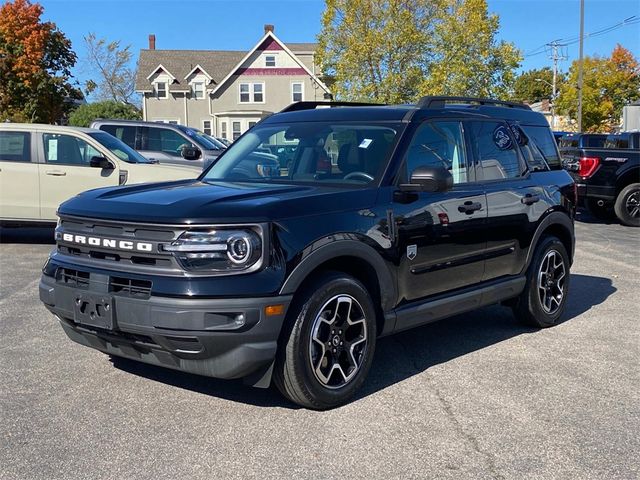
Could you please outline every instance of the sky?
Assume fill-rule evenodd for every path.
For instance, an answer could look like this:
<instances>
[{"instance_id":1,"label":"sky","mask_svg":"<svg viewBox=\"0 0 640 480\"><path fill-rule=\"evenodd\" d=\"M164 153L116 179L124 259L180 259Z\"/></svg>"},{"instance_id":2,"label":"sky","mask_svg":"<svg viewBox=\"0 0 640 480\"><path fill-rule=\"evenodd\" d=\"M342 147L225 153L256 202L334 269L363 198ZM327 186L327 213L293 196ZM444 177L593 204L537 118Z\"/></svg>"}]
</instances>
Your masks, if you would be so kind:
<instances>
[{"instance_id":1,"label":"sky","mask_svg":"<svg viewBox=\"0 0 640 480\"><path fill-rule=\"evenodd\" d=\"M131 45L136 58L139 50L147 47L149 33L156 34L156 49L186 49L249 50L262 37L264 24L275 24L275 34L285 42L313 42L320 29L321 14L324 8L324 0L152 0L38 0L44 7L43 19L55 22L71 41L79 59L74 73L81 79L87 75L82 60L85 53L83 37L90 32L109 40L120 40L123 45ZM579 0L488 0L490 12L499 14L500 20L499 39L514 43L525 55L521 70L551 66L551 62L541 45L554 40L577 37L579 33ZM616 24L633 15L640 15L640 0L585 0L585 34L598 31ZM630 50L640 59L640 23L624 26L605 34L585 39L584 55L608 56L618 42ZM569 59L559 63L561 71L567 71L571 62L578 57L578 43L562 49Z\"/></svg>"}]
</instances>

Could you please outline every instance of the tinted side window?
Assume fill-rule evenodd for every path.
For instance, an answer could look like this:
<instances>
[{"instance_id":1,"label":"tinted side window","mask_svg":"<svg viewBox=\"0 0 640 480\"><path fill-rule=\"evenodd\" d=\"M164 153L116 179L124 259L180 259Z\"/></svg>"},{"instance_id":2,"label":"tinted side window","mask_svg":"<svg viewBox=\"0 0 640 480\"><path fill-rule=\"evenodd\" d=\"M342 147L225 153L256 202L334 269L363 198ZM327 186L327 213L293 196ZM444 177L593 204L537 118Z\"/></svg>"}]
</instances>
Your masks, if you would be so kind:
<instances>
[{"instance_id":1,"label":"tinted side window","mask_svg":"<svg viewBox=\"0 0 640 480\"><path fill-rule=\"evenodd\" d=\"M61 165L89 166L91 158L95 156L103 156L100 152L82 139L74 136L62 134L53 134L45 133L43 136L45 159L46 164Z\"/></svg>"},{"instance_id":2,"label":"tinted side window","mask_svg":"<svg viewBox=\"0 0 640 480\"><path fill-rule=\"evenodd\" d=\"M470 122L473 138L473 146L475 157L481 166L485 180L495 180L519 177L521 173L521 166L515 142L508 126L502 123L488 121L484 122L475 121Z\"/></svg>"},{"instance_id":3,"label":"tinted side window","mask_svg":"<svg viewBox=\"0 0 640 480\"><path fill-rule=\"evenodd\" d=\"M136 126L129 126L107 125L103 125L99 128L117 138L132 148L135 148L136 130Z\"/></svg>"},{"instance_id":4,"label":"tinted side window","mask_svg":"<svg viewBox=\"0 0 640 480\"><path fill-rule=\"evenodd\" d=\"M601 148L605 145L606 137L604 136L586 136L585 139L583 147L588 148Z\"/></svg>"},{"instance_id":5,"label":"tinted side window","mask_svg":"<svg viewBox=\"0 0 640 480\"><path fill-rule=\"evenodd\" d=\"M451 172L455 184L467 182L468 178L463 135L461 123L455 121L437 122L426 122L420 126L413 138L405 157L406 171L406 180L410 179L412 172L417 168L422 166L429 167L443 167Z\"/></svg>"},{"instance_id":6,"label":"tinted side window","mask_svg":"<svg viewBox=\"0 0 640 480\"><path fill-rule=\"evenodd\" d=\"M31 162L30 137L30 133L26 132L20 132L6 131L4 132L0 132L0 161L25 162Z\"/></svg>"},{"instance_id":7,"label":"tinted side window","mask_svg":"<svg viewBox=\"0 0 640 480\"><path fill-rule=\"evenodd\" d=\"M179 134L173 130L162 128L148 127L147 150L154 151L161 151L171 155L180 156L182 145L190 145L192 144Z\"/></svg>"},{"instance_id":8,"label":"tinted side window","mask_svg":"<svg viewBox=\"0 0 640 480\"><path fill-rule=\"evenodd\" d=\"M541 126L521 126L527 136L534 142L544 156L546 161L550 167L561 167L561 161L553 135L549 128Z\"/></svg>"}]
</instances>

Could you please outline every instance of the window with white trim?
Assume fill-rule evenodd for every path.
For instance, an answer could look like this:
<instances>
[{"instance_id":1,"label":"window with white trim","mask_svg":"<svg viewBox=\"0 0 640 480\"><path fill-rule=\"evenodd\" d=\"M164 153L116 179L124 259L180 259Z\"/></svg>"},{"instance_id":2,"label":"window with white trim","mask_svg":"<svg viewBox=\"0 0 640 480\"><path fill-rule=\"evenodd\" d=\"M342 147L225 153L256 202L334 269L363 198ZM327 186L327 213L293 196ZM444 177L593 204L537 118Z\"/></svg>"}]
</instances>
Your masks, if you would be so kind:
<instances>
[{"instance_id":1,"label":"window with white trim","mask_svg":"<svg viewBox=\"0 0 640 480\"><path fill-rule=\"evenodd\" d=\"M292 100L294 102L298 102L303 100L303 83L301 82L295 82L291 84Z\"/></svg>"},{"instance_id":2,"label":"window with white trim","mask_svg":"<svg viewBox=\"0 0 640 480\"><path fill-rule=\"evenodd\" d=\"M164 99L168 98L167 89L167 82L156 82L155 85L155 94L156 98L160 99Z\"/></svg>"},{"instance_id":3,"label":"window with white trim","mask_svg":"<svg viewBox=\"0 0 640 480\"><path fill-rule=\"evenodd\" d=\"M211 120L203 120L203 133L207 134L208 135L212 135L212 124Z\"/></svg>"},{"instance_id":4,"label":"window with white trim","mask_svg":"<svg viewBox=\"0 0 640 480\"><path fill-rule=\"evenodd\" d=\"M204 97L204 83L202 82L193 82L191 86L192 88L192 94L193 98L198 99L203 99Z\"/></svg>"},{"instance_id":5,"label":"window with white trim","mask_svg":"<svg viewBox=\"0 0 640 480\"><path fill-rule=\"evenodd\" d=\"M241 136L241 122L239 121L233 121L232 124L232 137L234 141Z\"/></svg>"},{"instance_id":6,"label":"window with white trim","mask_svg":"<svg viewBox=\"0 0 640 480\"><path fill-rule=\"evenodd\" d=\"M221 122L221 137L224 139L228 139L227 134L227 123L228 122L225 121Z\"/></svg>"},{"instance_id":7,"label":"window with white trim","mask_svg":"<svg viewBox=\"0 0 640 480\"><path fill-rule=\"evenodd\" d=\"M265 101L264 83L240 83L239 86L239 103L264 103Z\"/></svg>"},{"instance_id":8,"label":"window with white trim","mask_svg":"<svg viewBox=\"0 0 640 480\"><path fill-rule=\"evenodd\" d=\"M275 67L276 65L276 56L274 55L266 55L265 58L265 66L268 67Z\"/></svg>"}]
</instances>

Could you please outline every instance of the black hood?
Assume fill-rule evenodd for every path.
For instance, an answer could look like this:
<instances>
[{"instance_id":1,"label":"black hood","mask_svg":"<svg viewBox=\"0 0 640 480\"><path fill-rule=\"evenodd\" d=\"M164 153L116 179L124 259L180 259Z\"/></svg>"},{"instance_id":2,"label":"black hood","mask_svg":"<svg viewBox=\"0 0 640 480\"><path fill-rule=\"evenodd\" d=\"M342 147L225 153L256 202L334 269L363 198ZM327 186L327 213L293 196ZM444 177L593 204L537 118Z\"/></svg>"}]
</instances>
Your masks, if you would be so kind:
<instances>
[{"instance_id":1,"label":"black hood","mask_svg":"<svg viewBox=\"0 0 640 480\"><path fill-rule=\"evenodd\" d=\"M205 183L198 180L186 180L174 182L144 184L122 187L113 187L90 190L70 199L59 207L59 214L127 221L180 224L185 223L214 223L223 221L233 223L250 221L261 222L301 216L316 215L332 212L368 208L375 202L376 189L347 189L323 186L287 185L280 184L223 182Z\"/></svg>"}]
</instances>

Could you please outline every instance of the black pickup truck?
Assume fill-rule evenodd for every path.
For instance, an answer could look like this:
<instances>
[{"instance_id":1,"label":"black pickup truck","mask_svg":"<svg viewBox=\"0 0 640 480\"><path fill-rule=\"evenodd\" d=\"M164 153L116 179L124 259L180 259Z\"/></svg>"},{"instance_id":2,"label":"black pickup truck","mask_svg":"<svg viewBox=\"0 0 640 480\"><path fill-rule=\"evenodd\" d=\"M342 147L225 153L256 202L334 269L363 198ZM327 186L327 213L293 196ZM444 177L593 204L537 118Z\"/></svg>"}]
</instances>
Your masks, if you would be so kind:
<instances>
[{"instance_id":1,"label":"black pickup truck","mask_svg":"<svg viewBox=\"0 0 640 480\"><path fill-rule=\"evenodd\" d=\"M620 222L628 226L640 227L640 132L625 132L608 136L602 148L581 147L560 149L564 166L573 177L577 185L580 202L584 204L595 217L604 218L610 215L612 207Z\"/></svg>"}]
</instances>

